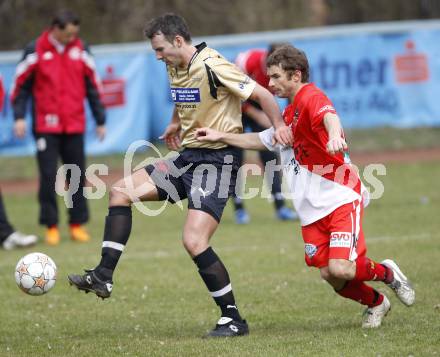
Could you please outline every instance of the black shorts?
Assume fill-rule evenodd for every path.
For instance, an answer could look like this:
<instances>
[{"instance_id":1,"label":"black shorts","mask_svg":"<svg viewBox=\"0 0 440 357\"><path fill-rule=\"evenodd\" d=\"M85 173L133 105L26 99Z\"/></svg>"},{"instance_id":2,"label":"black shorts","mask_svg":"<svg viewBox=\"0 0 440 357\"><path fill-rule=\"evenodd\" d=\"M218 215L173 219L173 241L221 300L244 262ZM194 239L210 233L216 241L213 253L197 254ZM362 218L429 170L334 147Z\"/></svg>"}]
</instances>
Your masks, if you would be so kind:
<instances>
[{"instance_id":1,"label":"black shorts","mask_svg":"<svg viewBox=\"0 0 440 357\"><path fill-rule=\"evenodd\" d=\"M226 204L230 195L234 193L236 182L237 172L239 168L239 153L238 149L231 147L220 149L202 149L186 148L178 155L170 159L162 160L150 165L146 165L145 169L155 184L158 191L160 201L167 200L172 203L188 198L188 208L201 210L209 214L219 222Z\"/></svg>"}]
</instances>

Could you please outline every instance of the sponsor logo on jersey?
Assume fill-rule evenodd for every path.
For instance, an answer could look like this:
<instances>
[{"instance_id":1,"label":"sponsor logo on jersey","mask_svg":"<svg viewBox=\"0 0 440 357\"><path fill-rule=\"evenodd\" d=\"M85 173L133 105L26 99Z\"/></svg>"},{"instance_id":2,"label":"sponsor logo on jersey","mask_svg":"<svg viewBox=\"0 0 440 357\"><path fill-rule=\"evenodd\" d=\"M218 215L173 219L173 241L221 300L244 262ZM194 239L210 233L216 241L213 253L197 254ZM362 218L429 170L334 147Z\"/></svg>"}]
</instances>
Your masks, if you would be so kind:
<instances>
[{"instance_id":1,"label":"sponsor logo on jersey","mask_svg":"<svg viewBox=\"0 0 440 357\"><path fill-rule=\"evenodd\" d=\"M57 114L46 114L44 118L46 126L51 127L55 127L59 125L59 118Z\"/></svg>"},{"instance_id":2,"label":"sponsor logo on jersey","mask_svg":"<svg viewBox=\"0 0 440 357\"><path fill-rule=\"evenodd\" d=\"M54 58L54 56L52 52L48 51L47 51L43 54L42 59L45 60L50 60Z\"/></svg>"},{"instance_id":3,"label":"sponsor logo on jersey","mask_svg":"<svg viewBox=\"0 0 440 357\"><path fill-rule=\"evenodd\" d=\"M174 102L179 103L199 103L200 101L200 89L198 88L171 88L171 96Z\"/></svg>"},{"instance_id":4,"label":"sponsor logo on jersey","mask_svg":"<svg viewBox=\"0 0 440 357\"><path fill-rule=\"evenodd\" d=\"M350 232L332 232L330 236L330 248L350 248L352 244L352 233Z\"/></svg>"},{"instance_id":5,"label":"sponsor logo on jersey","mask_svg":"<svg viewBox=\"0 0 440 357\"><path fill-rule=\"evenodd\" d=\"M68 55L72 60L79 60L81 57L81 52L80 48L76 47L73 47L69 50Z\"/></svg>"},{"instance_id":6,"label":"sponsor logo on jersey","mask_svg":"<svg viewBox=\"0 0 440 357\"><path fill-rule=\"evenodd\" d=\"M312 244L306 243L305 246L305 252L308 257L311 258L317 253L317 248L316 246Z\"/></svg>"},{"instance_id":7,"label":"sponsor logo on jersey","mask_svg":"<svg viewBox=\"0 0 440 357\"><path fill-rule=\"evenodd\" d=\"M238 85L240 90L245 90L243 89L247 86L246 85L250 83L250 77L247 76L245 80L244 81L239 83Z\"/></svg>"},{"instance_id":8,"label":"sponsor logo on jersey","mask_svg":"<svg viewBox=\"0 0 440 357\"><path fill-rule=\"evenodd\" d=\"M192 77L191 80L191 82L198 82L202 81L203 78L201 77Z\"/></svg>"},{"instance_id":9,"label":"sponsor logo on jersey","mask_svg":"<svg viewBox=\"0 0 440 357\"><path fill-rule=\"evenodd\" d=\"M335 112L335 110L333 106L329 105L326 105L322 107L318 110L317 115L318 115L324 112L325 111L330 111Z\"/></svg>"}]
</instances>

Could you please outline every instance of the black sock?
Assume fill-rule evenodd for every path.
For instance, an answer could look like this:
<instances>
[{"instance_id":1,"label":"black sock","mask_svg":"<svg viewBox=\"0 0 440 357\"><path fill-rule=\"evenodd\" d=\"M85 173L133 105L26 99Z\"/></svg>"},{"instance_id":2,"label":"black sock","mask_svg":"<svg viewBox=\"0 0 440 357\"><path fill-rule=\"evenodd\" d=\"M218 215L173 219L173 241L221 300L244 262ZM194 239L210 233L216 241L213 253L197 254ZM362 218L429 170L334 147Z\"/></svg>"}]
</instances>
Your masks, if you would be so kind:
<instances>
[{"instance_id":1,"label":"black sock","mask_svg":"<svg viewBox=\"0 0 440 357\"><path fill-rule=\"evenodd\" d=\"M123 206L115 206L109 208L109 212L105 222L105 227L103 240L101 258L99 265L95 268L95 272L98 278L104 280L112 280L113 272L124 249L129 237L131 231L132 221L131 207Z\"/></svg>"},{"instance_id":2,"label":"black sock","mask_svg":"<svg viewBox=\"0 0 440 357\"><path fill-rule=\"evenodd\" d=\"M243 202L242 202L241 198L237 197L238 196L233 196L234 208L236 211L244 208Z\"/></svg>"},{"instance_id":3,"label":"black sock","mask_svg":"<svg viewBox=\"0 0 440 357\"><path fill-rule=\"evenodd\" d=\"M237 321L242 321L241 317L235 303L235 299L233 294L228 272L223 264L211 247L210 247L193 259L199 269L199 273L206 285L216 303L220 307L223 317L229 317Z\"/></svg>"},{"instance_id":4,"label":"black sock","mask_svg":"<svg viewBox=\"0 0 440 357\"><path fill-rule=\"evenodd\" d=\"M278 210L284 206L285 204L284 198L282 193L281 192L277 192L272 194L274 199L274 203L276 210Z\"/></svg>"}]
</instances>

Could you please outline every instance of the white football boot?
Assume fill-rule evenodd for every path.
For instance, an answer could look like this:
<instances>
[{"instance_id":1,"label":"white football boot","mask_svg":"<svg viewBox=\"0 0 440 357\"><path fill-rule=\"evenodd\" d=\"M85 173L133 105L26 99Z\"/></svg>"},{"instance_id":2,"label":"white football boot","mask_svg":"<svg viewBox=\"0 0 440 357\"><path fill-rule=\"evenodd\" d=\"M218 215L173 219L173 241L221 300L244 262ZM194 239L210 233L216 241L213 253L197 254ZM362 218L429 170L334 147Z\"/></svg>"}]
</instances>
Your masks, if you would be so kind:
<instances>
[{"instance_id":1,"label":"white football boot","mask_svg":"<svg viewBox=\"0 0 440 357\"><path fill-rule=\"evenodd\" d=\"M391 305L387 297L383 294L384 298L383 301L380 305L373 307L368 308L365 310L362 324L362 328L378 328L381 324L383 319L391 309Z\"/></svg>"},{"instance_id":2,"label":"white football boot","mask_svg":"<svg viewBox=\"0 0 440 357\"><path fill-rule=\"evenodd\" d=\"M413 305L415 301L415 291L412 286L410 282L405 275L404 275L395 262L389 259L384 260L380 263L386 266L392 270L394 275L394 279L392 283L387 284L396 294L400 301L407 306Z\"/></svg>"},{"instance_id":3,"label":"white football boot","mask_svg":"<svg viewBox=\"0 0 440 357\"><path fill-rule=\"evenodd\" d=\"M5 250L11 250L17 247L27 247L32 245L36 243L38 239L38 237L34 235L27 235L17 231L16 231L11 234L3 241L2 245Z\"/></svg>"}]
</instances>

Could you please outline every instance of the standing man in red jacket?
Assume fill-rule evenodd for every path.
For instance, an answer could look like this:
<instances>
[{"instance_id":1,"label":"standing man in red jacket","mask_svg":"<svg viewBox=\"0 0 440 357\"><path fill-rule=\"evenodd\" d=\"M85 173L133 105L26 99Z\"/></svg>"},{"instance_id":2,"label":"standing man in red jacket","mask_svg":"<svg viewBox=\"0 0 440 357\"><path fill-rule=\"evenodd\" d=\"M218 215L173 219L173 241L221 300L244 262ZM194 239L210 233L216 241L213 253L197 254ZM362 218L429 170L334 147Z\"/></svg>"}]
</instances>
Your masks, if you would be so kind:
<instances>
[{"instance_id":1,"label":"standing man in red jacket","mask_svg":"<svg viewBox=\"0 0 440 357\"><path fill-rule=\"evenodd\" d=\"M81 171L79 188L72 198L72 208L68 208L71 238L76 241L85 242L91 238L82 225L88 221L89 215L86 201L83 195L85 164L84 142L85 118L84 100L86 96L97 124L96 133L101 141L105 135L105 111L99 96L99 82L95 69L95 63L88 49L78 36L80 20L75 14L68 10L61 10L53 19L50 28L42 33L38 38L27 46L22 59L17 66L15 79L11 95L15 121L14 131L17 137L23 138L27 130L25 116L28 98L32 96L33 131L36 141L40 181L39 194L40 212L39 223L47 226L46 243L52 245L59 244L60 234L58 228L58 214L55 191L55 186L58 160L60 156L63 163L77 165Z\"/></svg>"},{"instance_id":2,"label":"standing man in red jacket","mask_svg":"<svg viewBox=\"0 0 440 357\"><path fill-rule=\"evenodd\" d=\"M5 95L5 91L3 83L3 79L0 73L0 114L3 110L4 101Z\"/></svg>"}]
</instances>

